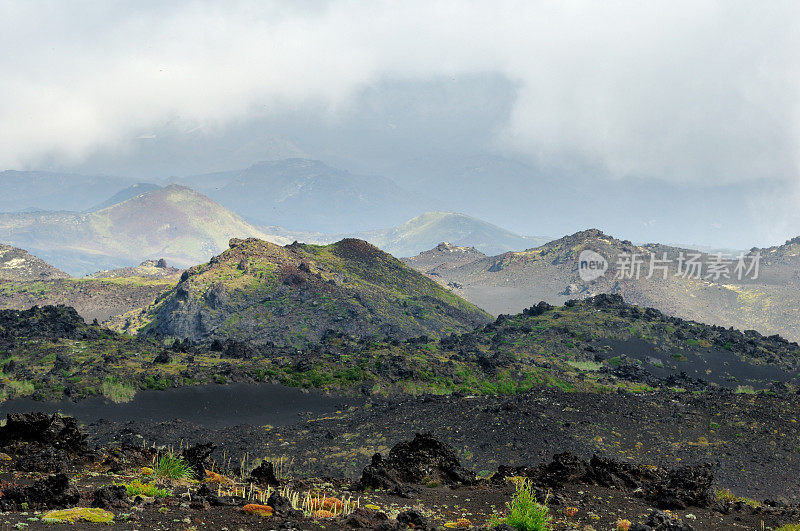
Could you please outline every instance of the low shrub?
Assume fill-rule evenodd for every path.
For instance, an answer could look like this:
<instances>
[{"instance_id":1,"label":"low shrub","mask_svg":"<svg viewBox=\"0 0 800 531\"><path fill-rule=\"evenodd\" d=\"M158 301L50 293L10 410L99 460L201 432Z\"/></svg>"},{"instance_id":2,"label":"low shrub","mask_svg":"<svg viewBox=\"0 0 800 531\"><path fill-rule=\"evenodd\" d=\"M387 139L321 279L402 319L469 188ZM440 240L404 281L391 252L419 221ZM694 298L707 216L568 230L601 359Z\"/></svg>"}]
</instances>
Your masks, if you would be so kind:
<instances>
[{"instance_id":1,"label":"low shrub","mask_svg":"<svg viewBox=\"0 0 800 531\"><path fill-rule=\"evenodd\" d=\"M177 455L171 450L157 457L152 468L155 476L163 478L180 480L194 477L194 471L190 465L181 457Z\"/></svg>"},{"instance_id":2,"label":"low shrub","mask_svg":"<svg viewBox=\"0 0 800 531\"><path fill-rule=\"evenodd\" d=\"M520 531L548 531L552 529L551 523L552 517L546 504L547 498L541 503L537 502L531 481L527 479L522 479L517 482L516 492L510 502L506 502L507 512L505 517L494 515L491 519L492 528L504 523Z\"/></svg>"},{"instance_id":3,"label":"low shrub","mask_svg":"<svg viewBox=\"0 0 800 531\"><path fill-rule=\"evenodd\" d=\"M167 489L157 487L153 484L149 483L143 483L139 480L135 480L130 483L124 485L126 489L128 496L134 496L141 495L151 497L165 498L169 496L169 493Z\"/></svg>"}]
</instances>

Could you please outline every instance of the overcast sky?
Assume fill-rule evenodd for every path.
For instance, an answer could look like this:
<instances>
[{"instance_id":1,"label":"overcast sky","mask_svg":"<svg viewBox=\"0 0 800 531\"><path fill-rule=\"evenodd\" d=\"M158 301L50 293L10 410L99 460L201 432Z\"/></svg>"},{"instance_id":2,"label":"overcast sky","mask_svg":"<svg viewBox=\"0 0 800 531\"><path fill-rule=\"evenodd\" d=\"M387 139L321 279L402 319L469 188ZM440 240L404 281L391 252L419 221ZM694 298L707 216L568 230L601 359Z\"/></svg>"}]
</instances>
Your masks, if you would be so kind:
<instances>
[{"instance_id":1,"label":"overcast sky","mask_svg":"<svg viewBox=\"0 0 800 531\"><path fill-rule=\"evenodd\" d=\"M363 2L45 2L0 0L0 149L0 169L57 167L108 171L153 172L155 167L134 164L141 143L199 132L222 143L259 132L278 154L324 156L359 171L385 172L400 180L398 147L437 146L450 158L477 152L514 158L559 176L580 175L609 181L629 179L707 186L771 183L759 201L775 207L776 220L753 220L762 226L750 238L770 239L800 233L795 226L800 155L800 2L609 1ZM196 172L205 162L201 156L195 166L163 167L168 174Z\"/></svg>"}]
</instances>

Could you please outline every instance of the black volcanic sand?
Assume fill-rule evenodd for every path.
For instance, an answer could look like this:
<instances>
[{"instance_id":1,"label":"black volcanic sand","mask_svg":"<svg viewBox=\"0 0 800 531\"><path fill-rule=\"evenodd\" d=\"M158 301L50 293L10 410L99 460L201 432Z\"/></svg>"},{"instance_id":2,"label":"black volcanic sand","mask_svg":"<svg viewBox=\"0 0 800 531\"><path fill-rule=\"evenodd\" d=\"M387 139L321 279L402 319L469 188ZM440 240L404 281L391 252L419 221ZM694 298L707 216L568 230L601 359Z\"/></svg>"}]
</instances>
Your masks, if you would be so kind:
<instances>
[{"instance_id":1,"label":"black volcanic sand","mask_svg":"<svg viewBox=\"0 0 800 531\"><path fill-rule=\"evenodd\" d=\"M94 397L75 402L67 400L57 401L38 401L30 399L15 399L0 403L0 414L4 418L7 413L37 411L52 413L57 412L74 417L84 423L90 423L105 419L116 422L163 422L178 418L187 422L200 424L206 427L218 429L240 424L247 424L281 426L296 422L300 417L310 415L319 416L335 412L354 404L362 404L362 400L306 391L274 384L242 384L204 385L157 391L145 391L137 393L131 402L116 404L101 397Z\"/></svg>"},{"instance_id":2,"label":"black volcanic sand","mask_svg":"<svg viewBox=\"0 0 800 531\"><path fill-rule=\"evenodd\" d=\"M710 347L699 351L685 350L675 351L654 349L653 344L638 338L632 338L624 341L606 339L599 342L600 347L606 347L598 356L605 360L622 355L629 359L641 362L641 367L652 376L662 380L682 373L693 379L702 380L711 384L731 389L748 385L758 389L766 389L776 382L798 384L798 374L772 364L754 364L743 360L736 354L728 350Z\"/></svg>"},{"instance_id":3,"label":"black volcanic sand","mask_svg":"<svg viewBox=\"0 0 800 531\"><path fill-rule=\"evenodd\" d=\"M736 394L722 390L703 394L663 392L638 395L567 393L554 389L541 389L523 395L487 397L408 397L374 402L281 427L241 425L220 430L188 420L160 421L99 422L86 426L95 445L123 441L141 445L141 439L167 444L213 441L218 444L217 459L224 453L236 460L246 453L251 456L285 457L292 462L290 473L296 476L357 477L374 452L387 452L396 442L412 438L414 433L426 431L456 447L464 464L476 471L495 471L499 465L532 465L549 461L555 453L570 451L588 459L594 453L636 463L658 465L671 469L684 464L713 463L718 486L758 500L773 499L800 503L797 479L800 475L800 397Z\"/></svg>"}]
</instances>

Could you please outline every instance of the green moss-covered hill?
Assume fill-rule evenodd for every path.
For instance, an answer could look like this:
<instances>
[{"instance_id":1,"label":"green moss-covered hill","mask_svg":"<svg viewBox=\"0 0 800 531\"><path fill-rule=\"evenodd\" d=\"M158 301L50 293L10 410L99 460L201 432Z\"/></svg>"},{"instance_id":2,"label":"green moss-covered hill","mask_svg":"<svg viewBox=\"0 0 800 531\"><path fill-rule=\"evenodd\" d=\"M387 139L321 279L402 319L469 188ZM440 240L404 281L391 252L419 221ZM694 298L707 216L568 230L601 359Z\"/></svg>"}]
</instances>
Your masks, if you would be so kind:
<instances>
[{"instance_id":1,"label":"green moss-covered hill","mask_svg":"<svg viewBox=\"0 0 800 531\"><path fill-rule=\"evenodd\" d=\"M699 392L714 387L742 393L797 390L800 347L783 339L680 320L651 309L628 305L616 296L603 295L555 308L541 304L515 316L503 316L468 332L446 336L375 340L330 331L304 349L263 345L257 348L232 340L199 343L120 334L86 323L69 307L43 307L24 311L0 310L0 399L27 396L54 398L65 395L75 398L101 394L115 400L128 400L137 390L189 386L203 383L278 382L292 386L381 395L434 393L495 394L517 393L540 387L556 387L564 390L649 392L655 389L670 389L676 392Z\"/></svg>"},{"instance_id":2,"label":"green moss-covered hill","mask_svg":"<svg viewBox=\"0 0 800 531\"><path fill-rule=\"evenodd\" d=\"M301 346L316 343L329 330L356 337L396 338L401 339L423 335L435 337L467 331L490 320L488 314L443 288L388 254L361 240L347 239L326 246L294 244L283 247L253 238L244 240L232 239L228 249L205 264L191 268L183 275L179 284L156 302L130 329L143 326L145 334L152 336L169 336L200 341L234 339L256 345Z\"/></svg>"}]
</instances>

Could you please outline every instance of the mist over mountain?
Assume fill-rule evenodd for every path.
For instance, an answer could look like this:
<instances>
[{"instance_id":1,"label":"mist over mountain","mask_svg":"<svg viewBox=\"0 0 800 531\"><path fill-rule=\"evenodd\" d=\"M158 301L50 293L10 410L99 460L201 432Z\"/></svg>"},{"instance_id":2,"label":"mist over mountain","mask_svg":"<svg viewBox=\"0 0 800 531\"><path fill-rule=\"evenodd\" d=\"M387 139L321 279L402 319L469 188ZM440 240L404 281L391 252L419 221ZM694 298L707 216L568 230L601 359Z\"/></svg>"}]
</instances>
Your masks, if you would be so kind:
<instances>
[{"instance_id":1,"label":"mist over mountain","mask_svg":"<svg viewBox=\"0 0 800 531\"><path fill-rule=\"evenodd\" d=\"M490 529L498 531L800 529L800 207L800 2L706 1L590 2L407 0L402 2L290 1L55 2L0 0L0 299L0 445L0 507L4 529L106 523L130 529Z\"/></svg>"},{"instance_id":2,"label":"mist over mountain","mask_svg":"<svg viewBox=\"0 0 800 531\"><path fill-rule=\"evenodd\" d=\"M170 185L132 198L95 212L83 213L65 211L0 214L0 238L25 248L73 275L79 276L100 270L134 265L148 258L165 258L172 264L186 267L204 260L223 249L231 237L259 237L286 244L286 240L265 234L235 214L195 191L176 185Z\"/></svg>"},{"instance_id":3,"label":"mist over mountain","mask_svg":"<svg viewBox=\"0 0 800 531\"><path fill-rule=\"evenodd\" d=\"M242 170L186 177L177 181L204 193L217 202L247 218L263 224L283 226L296 230L334 233L365 230L378 226L394 225L411 217L433 201L404 189L385 177L356 175L344 170L333 168L319 161L303 159L286 159L284 160L260 162Z\"/></svg>"},{"instance_id":4,"label":"mist over mountain","mask_svg":"<svg viewBox=\"0 0 800 531\"><path fill-rule=\"evenodd\" d=\"M551 239L537 236L522 236L482 220L464 214L451 212L426 212L396 227L382 230L358 233L358 237L362 238L397 257L408 257L428 249L443 241L462 246L473 247L484 253L495 254L512 250L518 250L540 245Z\"/></svg>"},{"instance_id":5,"label":"mist over mountain","mask_svg":"<svg viewBox=\"0 0 800 531\"><path fill-rule=\"evenodd\" d=\"M88 210L105 201L122 189L136 184L136 180L123 177L104 175L86 175L61 172L0 170L0 212L18 212L28 210L48 210L83 211Z\"/></svg>"},{"instance_id":6,"label":"mist over mountain","mask_svg":"<svg viewBox=\"0 0 800 531\"><path fill-rule=\"evenodd\" d=\"M162 187L152 183L136 183L118 192L106 200L91 208L90 211L96 211L101 210L146 193L157 190Z\"/></svg>"}]
</instances>

